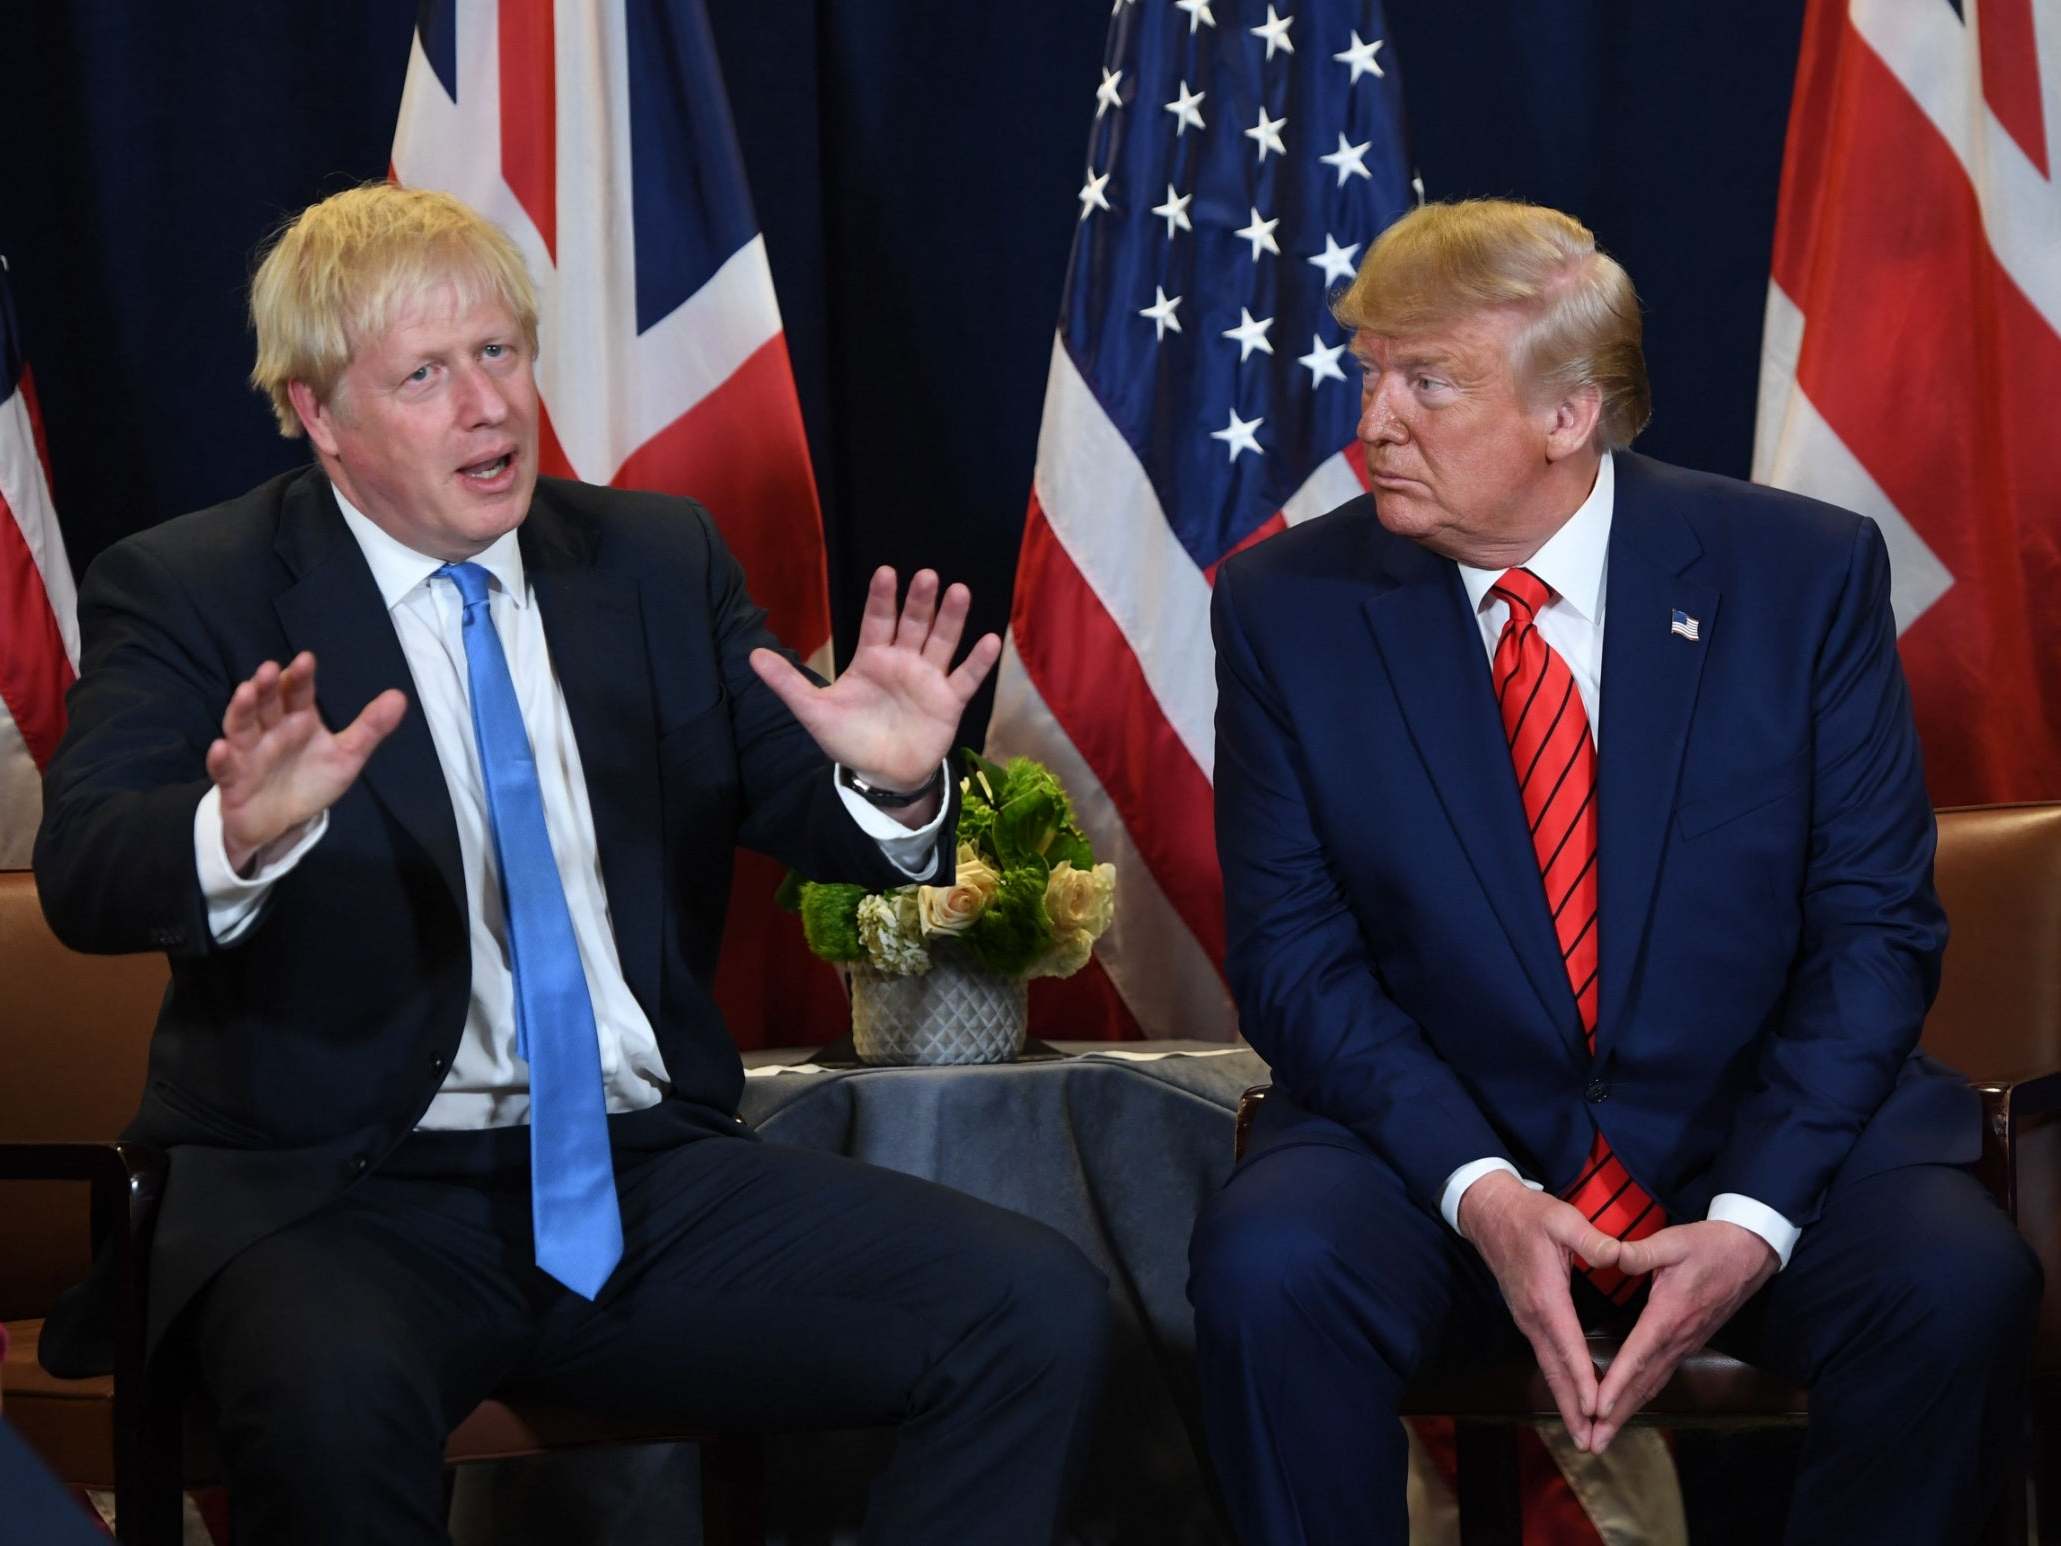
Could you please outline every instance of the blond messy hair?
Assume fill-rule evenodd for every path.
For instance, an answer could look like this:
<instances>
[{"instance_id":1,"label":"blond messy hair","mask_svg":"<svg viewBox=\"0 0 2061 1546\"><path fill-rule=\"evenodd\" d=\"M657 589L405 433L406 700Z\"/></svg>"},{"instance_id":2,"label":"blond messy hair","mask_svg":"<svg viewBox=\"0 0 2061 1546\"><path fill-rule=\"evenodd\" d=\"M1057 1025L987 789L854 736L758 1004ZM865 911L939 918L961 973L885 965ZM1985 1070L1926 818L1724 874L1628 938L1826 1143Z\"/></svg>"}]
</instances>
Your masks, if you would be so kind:
<instances>
[{"instance_id":1,"label":"blond messy hair","mask_svg":"<svg viewBox=\"0 0 2061 1546\"><path fill-rule=\"evenodd\" d=\"M445 193L370 182L323 199L287 222L268 243L252 280L249 310L258 345L250 384L268 397L283 435L293 439L304 432L288 393L291 381L305 381L319 399L326 401L360 341L380 337L424 290L449 283L466 306L491 297L513 314L533 357L538 343L536 295L522 255L503 232L459 200Z\"/></svg>"},{"instance_id":2,"label":"blond messy hair","mask_svg":"<svg viewBox=\"0 0 2061 1546\"><path fill-rule=\"evenodd\" d=\"M1511 364L1520 387L1536 397L1556 398L1593 385L1602 399L1597 432L1605 449L1625 449L1651 417L1651 396L1642 349L1642 318L1636 293L1624 268L1597 247L1593 234L1577 220L1556 210L1517 201L1480 199L1422 205L1395 222L1375 241L1348 290L1333 304L1334 317L1347 328L1395 338L1440 329L1482 311L1511 308L1528 318L1513 344Z\"/></svg>"}]
</instances>

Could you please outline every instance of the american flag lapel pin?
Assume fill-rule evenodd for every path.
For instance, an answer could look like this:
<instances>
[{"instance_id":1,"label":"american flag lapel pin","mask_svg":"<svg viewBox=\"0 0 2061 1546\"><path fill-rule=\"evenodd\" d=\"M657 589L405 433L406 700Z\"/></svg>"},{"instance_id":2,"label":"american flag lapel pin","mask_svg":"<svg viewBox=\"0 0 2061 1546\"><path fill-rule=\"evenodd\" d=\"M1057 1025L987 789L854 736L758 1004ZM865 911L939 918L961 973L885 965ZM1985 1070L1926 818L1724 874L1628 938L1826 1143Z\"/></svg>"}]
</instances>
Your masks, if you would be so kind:
<instances>
[{"instance_id":1,"label":"american flag lapel pin","mask_svg":"<svg viewBox=\"0 0 2061 1546\"><path fill-rule=\"evenodd\" d=\"M1672 609L1671 634L1680 636L1693 642L1700 642L1700 621L1679 609Z\"/></svg>"}]
</instances>

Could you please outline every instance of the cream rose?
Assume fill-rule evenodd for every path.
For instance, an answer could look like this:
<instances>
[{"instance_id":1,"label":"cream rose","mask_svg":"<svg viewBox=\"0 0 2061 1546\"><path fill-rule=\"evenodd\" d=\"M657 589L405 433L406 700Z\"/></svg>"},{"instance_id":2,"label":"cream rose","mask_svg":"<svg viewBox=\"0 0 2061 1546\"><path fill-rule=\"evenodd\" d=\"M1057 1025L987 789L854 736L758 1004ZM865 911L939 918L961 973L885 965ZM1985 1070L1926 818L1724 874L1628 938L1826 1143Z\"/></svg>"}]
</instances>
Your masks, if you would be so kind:
<instances>
[{"instance_id":1,"label":"cream rose","mask_svg":"<svg viewBox=\"0 0 2061 1546\"><path fill-rule=\"evenodd\" d=\"M958 850L954 884L948 887L920 886L917 892L918 912L924 936L957 935L966 931L981 914L999 886L1000 879L996 872L980 858L970 844L961 844Z\"/></svg>"},{"instance_id":2,"label":"cream rose","mask_svg":"<svg viewBox=\"0 0 2061 1546\"><path fill-rule=\"evenodd\" d=\"M1081 932L1091 941L1099 939L1108 928L1113 917L1114 865L1104 862L1087 871L1076 870L1069 862L1062 862L1051 872L1045 897L1045 906L1057 937Z\"/></svg>"}]
</instances>

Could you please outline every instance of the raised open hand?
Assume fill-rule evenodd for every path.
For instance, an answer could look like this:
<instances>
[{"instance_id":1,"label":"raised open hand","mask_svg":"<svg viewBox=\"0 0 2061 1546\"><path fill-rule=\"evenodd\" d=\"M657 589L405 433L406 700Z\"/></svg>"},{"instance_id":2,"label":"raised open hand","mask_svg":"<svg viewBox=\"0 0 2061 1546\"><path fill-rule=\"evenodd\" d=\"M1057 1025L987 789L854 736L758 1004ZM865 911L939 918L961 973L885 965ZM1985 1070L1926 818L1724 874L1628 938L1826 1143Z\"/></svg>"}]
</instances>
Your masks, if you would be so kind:
<instances>
[{"instance_id":1,"label":"raised open hand","mask_svg":"<svg viewBox=\"0 0 2061 1546\"><path fill-rule=\"evenodd\" d=\"M832 685L818 688L776 651L753 650L750 662L762 681L778 695L827 756L874 785L896 790L916 789L929 779L953 744L964 708L1000 655L1000 638L990 633L977 640L955 670L952 666L970 607L970 593L963 584L952 584L939 599L939 576L928 568L915 574L897 618L895 570L885 565L873 573L854 657Z\"/></svg>"},{"instance_id":2,"label":"raised open hand","mask_svg":"<svg viewBox=\"0 0 2061 1546\"><path fill-rule=\"evenodd\" d=\"M1568 1431L1580 1449L1591 1449L1600 1388L1585 1336L1575 1312L1568 1282L1574 1257L1598 1267L1620 1265L1620 1242L1595 1227L1577 1208L1546 1193L1532 1191L1508 1173L1492 1173L1473 1183L1462 1197L1458 1215L1462 1233L1476 1247L1495 1276L1514 1321L1530 1343Z\"/></svg>"},{"instance_id":3,"label":"raised open hand","mask_svg":"<svg viewBox=\"0 0 2061 1546\"><path fill-rule=\"evenodd\" d=\"M225 850L232 867L242 872L257 852L324 811L349 788L378 744L401 722L409 700L396 688L375 696L349 727L333 734L323 724L315 704L315 657L304 650L283 669L269 660L235 690L223 717L222 736L210 744L205 768L219 789Z\"/></svg>"}]
</instances>

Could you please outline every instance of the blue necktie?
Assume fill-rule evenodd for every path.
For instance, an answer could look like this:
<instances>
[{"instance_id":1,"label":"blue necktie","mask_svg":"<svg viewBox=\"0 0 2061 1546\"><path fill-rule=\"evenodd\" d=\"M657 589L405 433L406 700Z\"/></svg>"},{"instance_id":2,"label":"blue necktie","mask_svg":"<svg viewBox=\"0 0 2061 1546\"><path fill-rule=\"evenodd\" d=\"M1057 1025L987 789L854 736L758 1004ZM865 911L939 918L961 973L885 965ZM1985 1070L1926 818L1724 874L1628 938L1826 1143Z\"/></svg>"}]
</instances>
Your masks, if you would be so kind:
<instances>
[{"instance_id":1,"label":"blue necktie","mask_svg":"<svg viewBox=\"0 0 2061 1546\"><path fill-rule=\"evenodd\" d=\"M574 1291L594 1299L622 1255L622 1229L614 1182L595 1022L567 903L547 832L535 759L504 652L490 613L488 572L477 564L461 563L435 571L455 585L463 601L463 638L469 673L471 712L503 889L516 1002L517 1052L529 1062L533 1224L537 1265Z\"/></svg>"}]
</instances>

